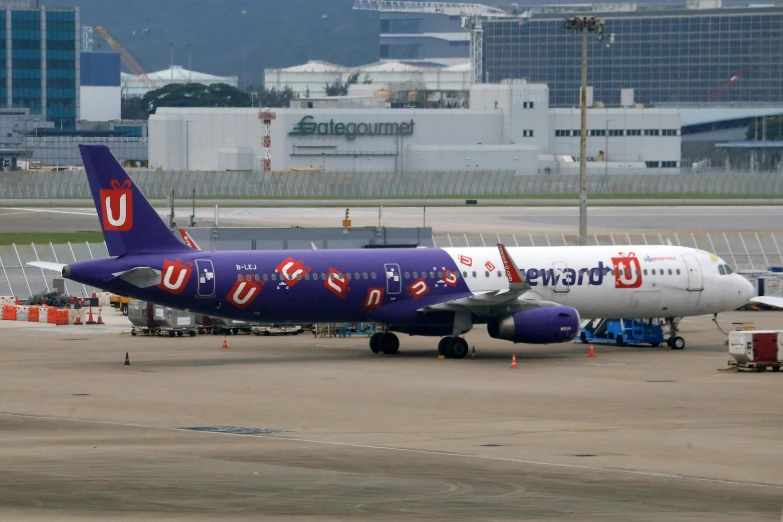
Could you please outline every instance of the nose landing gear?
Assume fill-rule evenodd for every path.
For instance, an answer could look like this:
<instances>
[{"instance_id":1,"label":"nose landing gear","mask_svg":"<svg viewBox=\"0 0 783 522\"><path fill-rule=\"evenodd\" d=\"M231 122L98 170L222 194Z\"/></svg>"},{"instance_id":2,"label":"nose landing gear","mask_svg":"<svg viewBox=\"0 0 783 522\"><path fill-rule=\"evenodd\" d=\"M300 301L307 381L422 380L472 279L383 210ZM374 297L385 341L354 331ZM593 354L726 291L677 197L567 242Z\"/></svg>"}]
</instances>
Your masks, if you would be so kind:
<instances>
[{"instance_id":1,"label":"nose landing gear","mask_svg":"<svg viewBox=\"0 0 783 522\"><path fill-rule=\"evenodd\" d=\"M669 317L671 318L666 318L667 323L669 326L669 335L667 340L667 344L671 349L676 350L680 350L684 349L686 344L684 339L678 335L678 324L673 317Z\"/></svg>"}]
</instances>

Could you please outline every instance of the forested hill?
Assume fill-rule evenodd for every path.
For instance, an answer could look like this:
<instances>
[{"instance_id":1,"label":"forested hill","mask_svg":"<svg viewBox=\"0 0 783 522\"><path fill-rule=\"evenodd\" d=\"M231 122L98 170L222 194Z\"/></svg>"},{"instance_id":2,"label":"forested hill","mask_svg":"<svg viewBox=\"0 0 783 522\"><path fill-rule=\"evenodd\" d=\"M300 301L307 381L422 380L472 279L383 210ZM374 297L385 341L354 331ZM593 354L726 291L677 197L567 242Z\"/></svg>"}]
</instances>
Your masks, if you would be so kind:
<instances>
[{"instance_id":1,"label":"forested hill","mask_svg":"<svg viewBox=\"0 0 783 522\"><path fill-rule=\"evenodd\" d=\"M213 74L239 76L242 86L246 70L251 83L260 84L263 69L296 65L312 60L323 60L348 65L367 64L378 59L379 17L377 13L352 11L353 0L47 0L41 3L50 6L80 6L82 24L103 27L128 50L148 72L167 68L170 60L170 43L173 43L175 65L188 66L187 44L192 44L192 65L194 70ZM95 33L96 45L107 48L101 37Z\"/></svg>"}]
</instances>

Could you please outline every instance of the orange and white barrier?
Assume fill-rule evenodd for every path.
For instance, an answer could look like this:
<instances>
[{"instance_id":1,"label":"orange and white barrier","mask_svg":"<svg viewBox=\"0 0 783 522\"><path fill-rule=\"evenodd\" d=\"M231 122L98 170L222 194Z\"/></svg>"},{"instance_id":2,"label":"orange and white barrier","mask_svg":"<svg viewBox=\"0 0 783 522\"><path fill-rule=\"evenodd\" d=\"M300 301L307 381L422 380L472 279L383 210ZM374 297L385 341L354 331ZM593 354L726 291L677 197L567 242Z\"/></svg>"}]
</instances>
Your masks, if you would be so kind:
<instances>
[{"instance_id":1,"label":"orange and white barrier","mask_svg":"<svg viewBox=\"0 0 783 522\"><path fill-rule=\"evenodd\" d=\"M29 312L29 307L22 305L17 306L16 320L22 322L28 322Z\"/></svg>"},{"instance_id":2,"label":"orange and white barrier","mask_svg":"<svg viewBox=\"0 0 783 522\"><path fill-rule=\"evenodd\" d=\"M0 296L0 306L7 305L12 305L16 304L16 297L12 296Z\"/></svg>"},{"instance_id":3,"label":"orange and white barrier","mask_svg":"<svg viewBox=\"0 0 783 522\"><path fill-rule=\"evenodd\" d=\"M17 305L11 305L7 304L2 306L2 320L8 320L15 321L17 317Z\"/></svg>"},{"instance_id":4,"label":"orange and white barrier","mask_svg":"<svg viewBox=\"0 0 783 522\"><path fill-rule=\"evenodd\" d=\"M45 306L43 306L38 308L38 322L41 323L47 323L48 321L48 316L50 308Z\"/></svg>"},{"instance_id":5,"label":"orange and white barrier","mask_svg":"<svg viewBox=\"0 0 783 522\"><path fill-rule=\"evenodd\" d=\"M39 306L30 306L28 312L28 322L38 322L39 318L39 314L40 308Z\"/></svg>"}]
</instances>

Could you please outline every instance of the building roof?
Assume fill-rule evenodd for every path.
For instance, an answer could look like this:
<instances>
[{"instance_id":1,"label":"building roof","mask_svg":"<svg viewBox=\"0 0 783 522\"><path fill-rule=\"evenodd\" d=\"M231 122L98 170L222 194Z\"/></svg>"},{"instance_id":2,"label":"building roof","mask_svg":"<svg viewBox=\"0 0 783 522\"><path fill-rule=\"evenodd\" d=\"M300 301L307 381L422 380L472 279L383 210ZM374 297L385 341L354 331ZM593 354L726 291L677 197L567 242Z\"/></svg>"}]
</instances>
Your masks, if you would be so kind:
<instances>
[{"instance_id":1,"label":"building roof","mask_svg":"<svg viewBox=\"0 0 783 522\"><path fill-rule=\"evenodd\" d=\"M682 126L700 125L702 124L735 120L773 116L783 114L783 109L778 107L756 108L750 107L746 108L732 107L700 108L691 108L683 107L679 109L681 117Z\"/></svg>"},{"instance_id":2,"label":"building roof","mask_svg":"<svg viewBox=\"0 0 783 522\"><path fill-rule=\"evenodd\" d=\"M783 149L783 141L733 141L735 142L716 143L715 148L733 148L746 149L750 148L779 149Z\"/></svg>"},{"instance_id":3,"label":"building roof","mask_svg":"<svg viewBox=\"0 0 783 522\"><path fill-rule=\"evenodd\" d=\"M345 72L348 68L341 65L335 64L329 62L316 60L311 60L304 64L281 69L281 71L290 72Z\"/></svg>"},{"instance_id":4,"label":"building roof","mask_svg":"<svg viewBox=\"0 0 783 522\"><path fill-rule=\"evenodd\" d=\"M472 70L472 66L470 60L465 62L445 67L441 70L448 71L468 72Z\"/></svg>"},{"instance_id":5,"label":"building roof","mask_svg":"<svg viewBox=\"0 0 783 522\"><path fill-rule=\"evenodd\" d=\"M217 83L228 79L235 80L237 77L224 77L185 69L176 65L170 68L146 74L154 83L159 81L163 83L172 81L180 83L188 81L199 82L212 82ZM123 83L136 80L135 74L121 73Z\"/></svg>"},{"instance_id":6,"label":"building roof","mask_svg":"<svg viewBox=\"0 0 783 522\"><path fill-rule=\"evenodd\" d=\"M390 61L383 61L354 68L363 72L418 72L436 68L440 70L440 67L424 67L399 61L388 60Z\"/></svg>"}]
</instances>

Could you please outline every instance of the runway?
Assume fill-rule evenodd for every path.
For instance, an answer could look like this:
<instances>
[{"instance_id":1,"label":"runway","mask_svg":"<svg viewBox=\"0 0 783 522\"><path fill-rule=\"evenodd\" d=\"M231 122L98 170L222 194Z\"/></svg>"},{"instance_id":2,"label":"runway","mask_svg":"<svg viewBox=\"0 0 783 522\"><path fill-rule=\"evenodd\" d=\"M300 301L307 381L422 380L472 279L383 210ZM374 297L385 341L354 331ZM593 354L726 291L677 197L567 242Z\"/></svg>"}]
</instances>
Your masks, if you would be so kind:
<instances>
[{"instance_id":1,"label":"runway","mask_svg":"<svg viewBox=\"0 0 783 522\"><path fill-rule=\"evenodd\" d=\"M390 207L381 209L355 208L349 213L354 226L376 226L380 223L385 226L406 227L430 226L435 234L472 234L476 233L523 234L575 234L578 228L578 208L574 207L478 207ZM631 206L627 207L592 207L588 214L588 232L597 234L624 233L691 232L772 232L783 231L783 206L697 207L652 207ZM307 227L340 226L346 209L334 208L278 208L220 207L218 214L219 225L225 227ZM0 207L0 228L5 232L41 232L100 231L95 208L56 208ZM215 222L215 209L202 207L196 209L197 226L213 226ZM175 219L179 226L187 226L191 208L181 207L176 209ZM159 207L158 212L166 219L170 210Z\"/></svg>"},{"instance_id":2,"label":"runway","mask_svg":"<svg viewBox=\"0 0 783 522\"><path fill-rule=\"evenodd\" d=\"M584 345L515 346L488 338L482 329L467 334L467 341L477 349L478 360L437 360L432 338L404 338L400 356L373 356L362 338L264 337L228 336L229 350L220 350L222 338L210 335L193 338L140 338L122 334L129 326L118 313L104 312L108 326L61 327L0 321L3 348L0 352L0 519L69 520L124 518L136 520L413 520L727 520L773 520L780 516L783 493L783 420L773 412L781 374L718 373L728 359L723 337L707 317L683 320L682 330L690 345L683 351L597 345L597 358L587 359ZM761 329L781 324L782 313L727 313L720 324L751 320ZM511 352L517 353L519 369L509 369ZM121 365L127 350L132 365Z\"/></svg>"}]
</instances>

